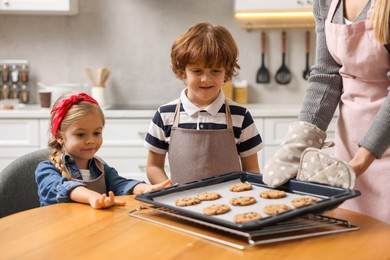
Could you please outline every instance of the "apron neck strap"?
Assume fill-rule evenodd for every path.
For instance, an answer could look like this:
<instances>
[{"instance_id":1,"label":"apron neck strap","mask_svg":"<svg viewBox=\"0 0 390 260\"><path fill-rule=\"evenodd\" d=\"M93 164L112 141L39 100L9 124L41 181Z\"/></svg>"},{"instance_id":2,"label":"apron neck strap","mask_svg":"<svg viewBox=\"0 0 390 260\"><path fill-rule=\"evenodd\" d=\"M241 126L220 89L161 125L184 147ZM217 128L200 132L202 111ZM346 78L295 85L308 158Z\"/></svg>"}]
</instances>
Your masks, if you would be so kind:
<instances>
[{"instance_id":1,"label":"apron neck strap","mask_svg":"<svg viewBox=\"0 0 390 260\"><path fill-rule=\"evenodd\" d=\"M225 108L226 112L225 113L226 119L227 129L232 129L232 122L230 110L227 99L225 99ZM173 127L178 127L179 123L180 113L181 100L179 99L177 104L176 107L173 122Z\"/></svg>"}]
</instances>

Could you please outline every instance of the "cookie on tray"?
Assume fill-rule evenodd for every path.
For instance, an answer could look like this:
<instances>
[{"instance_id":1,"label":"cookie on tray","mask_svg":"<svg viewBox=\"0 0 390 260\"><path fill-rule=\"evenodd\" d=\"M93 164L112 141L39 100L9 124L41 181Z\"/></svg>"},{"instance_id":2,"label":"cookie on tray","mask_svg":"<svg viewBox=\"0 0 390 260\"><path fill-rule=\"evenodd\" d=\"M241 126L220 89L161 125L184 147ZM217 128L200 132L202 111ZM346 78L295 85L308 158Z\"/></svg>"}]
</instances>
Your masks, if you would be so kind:
<instances>
[{"instance_id":1,"label":"cookie on tray","mask_svg":"<svg viewBox=\"0 0 390 260\"><path fill-rule=\"evenodd\" d=\"M282 204L271 204L264 207L263 212L267 214L268 215L276 215L286 211L291 210L291 209L288 205Z\"/></svg>"},{"instance_id":2,"label":"cookie on tray","mask_svg":"<svg viewBox=\"0 0 390 260\"><path fill-rule=\"evenodd\" d=\"M244 213L235 215L234 218L235 223L241 224L239 223L245 223L261 219L262 218L261 215L255 212L246 212Z\"/></svg>"},{"instance_id":3,"label":"cookie on tray","mask_svg":"<svg viewBox=\"0 0 390 260\"><path fill-rule=\"evenodd\" d=\"M282 198L286 197L286 192L281 190L271 189L269 190L267 190L260 193L260 197L266 199L275 199Z\"/></svg>"},{"instance_id":4,"label":"cookie on tray","mask_svg":"<svg viewBox=\"0 0 390 260\"><path fill-rule=\"evenodd\" d=\"M176 205L177 206L182 207L195 205L201 203L201 200L195 197L187 197L185 198L181 198L177 199L175 203Z\"/></svg>"},{"instance_id":5,"label":"cookie on tray","mask_svg":"<svg viewBox=\"0 0 390 260\"><path fill-rule=\"evenodd\" d=\"M250 190L252 189L252 185L250 183L244 182L246 183L240 183L233 185L229 187L229 190L233 192L240 192Z\"/></svg>"},{"instance_id":6,"label":"cookie on tray","mask_svg":"<svg viewBox=\"0 0 390 260\"><path fill-rule=\"evenodd\" d=\"M314 203L318 201L318 199L311 197L300 197L296 198L291 201L292 205L296 207L300 207Z\"/></svg>"},{"instance_id":7,"label":"cookie on tray","mask_svg":"<svg viewBox=\"0 0 390 260\"><path fill-rule=\"evenodd\" d=\"M205 193L198 194L196 197L202 201L208 201L215 200L221 198L221 195L219 193L215 192L203 192Z\"/></svg>"},{"instance_id":8,"label":"cookie on tray","mask_svg":"<svg viewBox=\"0 0 390 260\"><path fill-rule=\"evenodd\" d=\"M240 197L235 197L230 199L230 204L234 205L235 206L242 206L251 205L255 203L256 203L256 199L252 196L238 196Z\"/></svg>"},{"instance_id":9,"label":"cookie on tray","mask_svg":"<svg viewBox=\"0 0 390 260\"><path fill-rule=\"evenodd\" d=\"M207 207L203 209L203 213L206 215L210 216L213 215L218 215L223 214L229 211L230 211L230 207L224 204L214 204L212 205Z\"/></svg>"}]
</instances>

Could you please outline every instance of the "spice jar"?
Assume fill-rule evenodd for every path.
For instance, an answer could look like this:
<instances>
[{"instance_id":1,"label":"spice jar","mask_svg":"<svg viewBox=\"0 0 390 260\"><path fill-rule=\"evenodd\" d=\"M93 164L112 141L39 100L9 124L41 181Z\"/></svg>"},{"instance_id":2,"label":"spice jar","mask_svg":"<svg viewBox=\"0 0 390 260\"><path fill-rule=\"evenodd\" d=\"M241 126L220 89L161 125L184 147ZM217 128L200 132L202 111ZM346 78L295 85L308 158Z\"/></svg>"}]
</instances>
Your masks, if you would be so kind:
<instances>
[{"instance_id":1,"label":"spice jar","mask_svg":"<svg viewBox=\"0 0 390 260\"><path fill-rule=\"evenodd\" d=\"M9 91L10 93L9 86L6 84L4 84L1 90L1 99L3 99L4 100L9 98Z\"/></svg>"},{"instance_id":2,"label":"spice jar","mask_svg":"<svg viewBox=\"0 0 390 260\"><path fill-rule=\"evenodd\" d=\"M2 70L2 80L3 84L7 83L9 80L9 69L8 65L4 64L3 63Z\"/></svg>"},{"instance_id":3,"label":"spice jar","mask_svg":"<svg viewBox=\"0 0 390 260\"><path fill-rule=\"evenodd\" d=\"M21 66L20 75L20 82L23 83L27 83L29 79L29 72L28 65L24 64Z\"/></svg>"},{"instance_id":4,"label":"spice jar","mask_svg":"<svg viewBox=\"0 0 390 260\"><path fill-rule=\"evenodd\" d=\"M11 82L13 83L17 83L19 80L19 71L16 64L13 64L11 68L10 77L11 75Z\"/></svg>"},{"instance_id":5,"label":"spice jar","mask_svg":"<svg viewBox=\"0 0 390 260\"><path fill-rule=\"evenodd\" d=\"M234 84L234 101L240 104L247 104L248 102L248 84L246 80L241 80L243 81L235 81Z\"/></svg>"},{"instance_id":6,"label":"spice jar","mask_svg":"<svg viewBox=\"0 0 390 260\"><path fill-rule=\"evenodd\" d=\"M22 85L19 96L19 102L25 104L27 104L29 101L30 95L30 91L28 85L24 84L25 85Z\"/></svg>"},{"instance_id":7,"label":"spice jar","mask_svg":"<svg viewBox=\"0 0 390 260\"><path fill-rule=\"evenodd\" d=\"M13 84L10 91L9 97L12 99L18 99L19 97L19 86L17 84Z\"/></svg>"}]
</instances>

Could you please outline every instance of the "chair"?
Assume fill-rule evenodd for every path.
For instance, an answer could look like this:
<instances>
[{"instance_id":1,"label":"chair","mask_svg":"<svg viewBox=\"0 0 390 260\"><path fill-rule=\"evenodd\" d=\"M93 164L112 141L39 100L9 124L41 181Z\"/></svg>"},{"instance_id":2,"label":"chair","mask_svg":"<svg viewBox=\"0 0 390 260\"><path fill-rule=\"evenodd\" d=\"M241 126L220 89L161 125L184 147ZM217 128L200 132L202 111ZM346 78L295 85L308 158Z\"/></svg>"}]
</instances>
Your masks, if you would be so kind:
<instances>
[{"instance_id":1,"label":"chair","mask_svg":"<svg viewBox=\"0 0 390 260\"><path fill-rule=\"evenodd\" d=\"M35 208L40 206L37 185L35 181L35 171L36 167L40 162L48 159L48 157L52 150L48 148L35 151L24 155L14 160L0 172L0 218L11 214L30 209Z\"/></svg>"}]
</instances>

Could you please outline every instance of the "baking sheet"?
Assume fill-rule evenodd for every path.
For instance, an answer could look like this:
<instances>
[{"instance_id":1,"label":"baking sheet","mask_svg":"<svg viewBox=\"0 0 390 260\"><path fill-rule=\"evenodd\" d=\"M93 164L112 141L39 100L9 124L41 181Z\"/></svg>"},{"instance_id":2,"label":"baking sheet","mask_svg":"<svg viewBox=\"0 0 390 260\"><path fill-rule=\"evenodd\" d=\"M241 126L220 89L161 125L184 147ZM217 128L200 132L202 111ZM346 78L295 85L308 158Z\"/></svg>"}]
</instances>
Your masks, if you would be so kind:
<instances>
[{"instance_id":1,"label":"baking sheet","mask_svg":"<svg viewBox=\"0 0 390 260\"><path fill-rule=\"evenodd\" d=\"M190 216L196 218L238 229L253 229L261 227L301 215L319 213L336 207L345 200L360 195L358 191L333 187L329 186L297 181L291 181L276 189L286 191L286 197L277 199L264 199L259 196L262 191L273 189L263 183L261 175L259 175L243 172L235 172L198 181L136 196L135 199L171 209ZM203 201L199 204L185 207L179 207L174 204L178 198L192 197L205 192L218 192L222 197L213 201ZM204 208L214 204L225 204L229 206L231 210L225 214L210 216L205 215L201 212ZM259 213L262 217L262 219L250 222L238 224L234 222L234 215L251 211ZM263 212L263 208L270 204L285 204L291 207L292 210L273 216L268 215ZM256 200L255 204L244 206L234 206L230 204L229 199L240 196L253 196ZM309 196L319 199L316 203L299 208L295 208L291 203L294 198L303 197ZM229 190L229 186L243 182L248 182L252 184L252 190L240 192L233 192Z\"/></svg>"}]
</instances>

